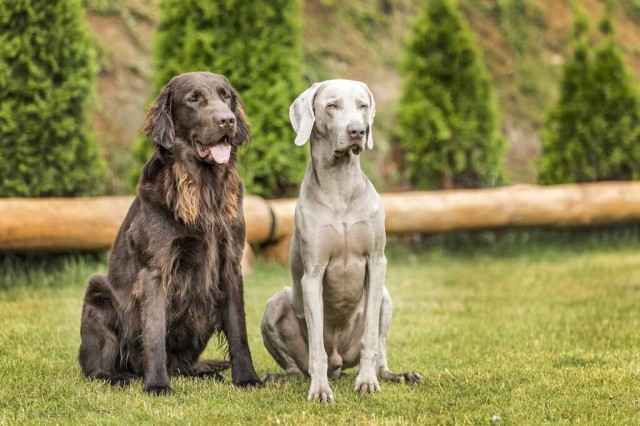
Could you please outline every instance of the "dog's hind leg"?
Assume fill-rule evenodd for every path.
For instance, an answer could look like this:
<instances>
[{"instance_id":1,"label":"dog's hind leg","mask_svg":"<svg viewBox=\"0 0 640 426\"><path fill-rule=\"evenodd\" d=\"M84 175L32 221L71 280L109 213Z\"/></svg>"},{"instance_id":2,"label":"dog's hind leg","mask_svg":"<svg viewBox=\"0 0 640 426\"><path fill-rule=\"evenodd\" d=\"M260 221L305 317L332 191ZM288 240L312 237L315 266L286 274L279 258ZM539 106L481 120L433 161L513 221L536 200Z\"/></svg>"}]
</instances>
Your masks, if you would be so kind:
<instances>
[{"instance_id":1,"label":"dog's hind leg","mask_svg":"<svg viewBox=\"0 0 640 426\"><path fill-rule=\"evenodd\" d=\"M380 378L387 381L398 382L404 382L410 384L422 382L419 374L415 372L394 373L388 370L386 355L386 341L391 322L392 314L392 301L386 288L385 287L383 295L380 313L380 319L378 343L378 373Z\"/></svg>"},{"instance_id":2,"label":"dog's hind leg","mask_svg":"<svg viewBox=\"0 0 640 426\"><path fill-rule=\"evenodd\" d=\"M274 295L268 302L261 323L261 330L264 344L268 351L280 366L285 370L285 374L268 374L261 380L268 382L285 380L307 376L309 359L308 344L306 337L306 327L302 326L296 317L286 289Z\"/></svg>"},{"instance_id":3,"label":"dog's hind leg","mask_svg":"<svg viewBox=\"0 0 640 426\"><path fill-rule=\"evenodd\" d=\"M95 275L90 278L84 300L81 321L81 343L79 351L79 362L85 376L91 379L105 380L113 385L122 386L126 385L137 376L136 374L118 371L117 364L120 347L119 337L117 331L118 317L113 305L113 295L107 277L100 275Z\"/></svg>"}]
</instances>

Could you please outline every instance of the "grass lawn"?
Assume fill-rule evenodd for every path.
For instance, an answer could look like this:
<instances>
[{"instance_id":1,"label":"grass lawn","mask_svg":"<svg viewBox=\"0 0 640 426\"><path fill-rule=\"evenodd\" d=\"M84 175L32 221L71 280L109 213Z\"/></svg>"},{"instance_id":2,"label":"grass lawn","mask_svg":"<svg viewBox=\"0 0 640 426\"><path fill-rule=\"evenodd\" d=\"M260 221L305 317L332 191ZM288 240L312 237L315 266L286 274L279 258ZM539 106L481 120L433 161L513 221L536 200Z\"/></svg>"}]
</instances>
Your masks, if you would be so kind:
<instances>
[{"instance_id":1,"label":"grass lawn","mask_svg":"<svg viewBox=\"0 0 640 426\"><path fill-rule=\"evenodd\" d=\"M382 393L361 397L352 391L356 371L348 370L348 376L333 382L337 403L325 406L307 402L308 379L251 390L237 390L231 386L228 372L224 384L204 379L172 379L173 394L165 398L144 395L140 381L127 389L114 389L103 383L85 381L76 363L81 305L86 279L92 273L105 270L104 260L72 259L26 269L21 261L5 259L0 262L0 424L31 423L85 424L89 423L220 424L487 424L497 420L503 424L639 424L640 412L640 242L604 248L575 248L570 245L523 247L498 253L480 249L459 254L438 248L414 254L398 248L390 253L387 285L394 300L394 317L387 348L391 369L420 371L424 383L414 387L382 382ZM245 281L248 331L255 365L259 375L279 370L262 345L259 323L266 300L290 281L287 268L263 263ZM220 352L213 341L205 355L218 358Z\"/></svg>"}]
</instances>

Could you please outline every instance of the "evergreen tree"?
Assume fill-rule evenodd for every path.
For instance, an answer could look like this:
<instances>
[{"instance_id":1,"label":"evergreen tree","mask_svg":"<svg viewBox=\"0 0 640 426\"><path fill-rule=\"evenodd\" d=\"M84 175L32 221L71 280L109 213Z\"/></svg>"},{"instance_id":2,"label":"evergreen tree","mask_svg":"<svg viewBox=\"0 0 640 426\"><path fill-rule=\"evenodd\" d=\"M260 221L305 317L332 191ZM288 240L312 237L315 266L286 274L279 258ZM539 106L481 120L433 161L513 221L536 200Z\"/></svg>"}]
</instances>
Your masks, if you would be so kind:
<instances>
[{"instance_id":1,"label":"evergreen tree","mask_svg":"<svg viewBox=\"0 0 640 426\"><path fill-rule=\"evenodd\" d=\"M295 136L288 119L288 108L302 88L300 26L301 0L277 0L266 2L255 2L244 0L230 0L222 2L191 0L162 0L160 23L155 42L154 60L156 73L154 79L155 93L175 75L188 71L208 71L226 75L244 101L246 113L252 127L252 140L248 148L243 149L239 156L240 170L247 192L269 197L294 195L304 172L307 153L301 149L295 149L293 142ZM141 138L136 149L137 166L134 172L136 180L142 165L152 151L151 144Z\"/></svg>"},{"instance_id":2,"label":"evergreen tree","mask_svg":"<svg viewBox=\"0 0 640 426\"><path fill-rule=\"evenodd\" d=\"M605 14L600 24L602 39L592 54L589 48L587 19L581 11L577 12L573 30L574 55L564 66L560 102L550 113L546 122L543 135L543 149L539 164L539 182L546 184L636 179L640 178L640 98L636 84L616 43L611 20L612 3L608 2Z\"/></svg>"},{"instance_id":3,"label":"evergreen tree","mask_svg":"<svg viewBox=\"0 0 640 426\"><path fill-rule=\"evenodd\" d=\"M95 57L92 43L85 24L83 8L79 0L44 1L40 0L0 0L0 196L70 196L97 191L97 184L104 167L99 157L96 143L88 129L90 100L95 80Z\"/></svg>"},{"instance_id":4,"label":"evergreen tree","mask_svg":"<svg viewBox=\"0 0 640 426\"><path fill-rule=\"evenodd\" d=\"M493 89L471 32L453 0L432 0L414 24L401 65L406 81L398 112L397 138L404 153L408 178L414 187L437 189L444 188L472 188L494 185L500 181L502 174L501 167L505 146L503 138L497 133L498 117Z\"/></svg>"}]
</instances>

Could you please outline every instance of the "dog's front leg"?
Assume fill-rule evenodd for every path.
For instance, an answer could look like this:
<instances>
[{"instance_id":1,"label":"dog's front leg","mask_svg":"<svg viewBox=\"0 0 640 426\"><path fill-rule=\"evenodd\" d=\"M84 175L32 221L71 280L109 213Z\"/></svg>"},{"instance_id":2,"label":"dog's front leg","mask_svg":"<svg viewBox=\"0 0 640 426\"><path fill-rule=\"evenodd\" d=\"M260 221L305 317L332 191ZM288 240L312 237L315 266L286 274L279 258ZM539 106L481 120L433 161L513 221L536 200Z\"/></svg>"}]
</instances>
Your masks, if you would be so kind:
<instances>
[{"instance_id":1,"label":"dog's front leg","mask_svg":"<svg viewBox=\"0 0 640 426\"><path fill-rule=\"evenodd\" d=\"M235 386L242 387L257 386L263 384L255 371L253 365L247 337L242 276L238 266L234 273L229 275L237 278L228 282L226 299L226 302L223 307L223 330L228 342L230 359L232 366L232 379Z\"/></svg>"},{"instance_id":2,"label":"dog's front leg","mask_svg":"<svg viewBox=\"0 0 640 426\"><path fill-rule=\"evenodd\" d=\"M324 344L324 332L322 288L322 272L317 271L313 272L306 272L302 278L301 283L303 296L304 312L308 330L309 342L309 373L311 377L311 383L308 395L308 400L326 403L331 402L335 399L327 377L328 360Z\"/></svg>"},{"instance_id":3,"label":"dog's front leg","mask_svg":"<svg viewBox=\"0 0 640 426\"><path fill-rule=\"evenodd\" d=\"M147 270L143 270L138 276L141 281L142 295L140 300L144 371L144 388L147 393L159 395L171 393L167 369L166 338L166 297L159 274L155 274Z\"/></svg>"},{"instance_id":4,"label":"dog's front leg","mask_svg":"<svg viewBox=\"0 0 640 426\"><path fill-rule=\"evenodd\" d=\"M379 329L379 316L384 290L384 286L387 261L383 253L382 255L368 259L367 267L368 277L365 313L365 320L364 331L361 343L360 360L359 370L355 382L355 391L361 393L373 393L380 390L377 378L378 339Z\"/></svg>"}]
</instances>

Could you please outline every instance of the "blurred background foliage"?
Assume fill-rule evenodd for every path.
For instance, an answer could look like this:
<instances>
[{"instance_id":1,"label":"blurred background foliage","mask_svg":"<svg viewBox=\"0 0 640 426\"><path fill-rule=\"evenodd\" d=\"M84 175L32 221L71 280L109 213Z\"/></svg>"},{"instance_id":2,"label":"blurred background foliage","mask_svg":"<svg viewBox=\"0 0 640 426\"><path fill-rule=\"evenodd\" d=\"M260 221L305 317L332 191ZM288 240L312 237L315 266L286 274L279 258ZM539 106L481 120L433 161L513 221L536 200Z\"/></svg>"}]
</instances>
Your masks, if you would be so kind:
<instances>
[{"instance_id":1,"label":"blurred background foliage","mask_svg":"<svg viewBox=\"0 0 640 426\"><path fill-rule=\"evenodd\" d=\"M93 97L96 71L94 47L84 17L84 11L80 0L72 0L57 2L19 1L0 0L0 160L0 196L73 196L88 193L100 193L103 163L99 155L96 139L89 126L91 102Z\"/></svg>"},{"instance_id":2,"label":"blurred background foliage","mask_svg":"<svg viewBox=\"0 0 640 426\"><path fill-rule=\"evenodd\" d=\"M170 65L161 48L163 17L200 4L201 16L193 18L196 30L216 9L233 8L234 12L207 29L209 38L216 51L216 58L205 52L196 64L209 65L210 71L226 73L244 98L254 129L254 142L242 154L242 172L250 192L271 196L295 195L305 150L293 147L291 130L286 120L286 111L295 94L314 81L339 77L366 81L376 97L378 108L375 126L376 149L367 154L363 166L380 191L404 190L421 186L409 177L403 143L426 144L426 140L398 140L402 120L401 103L405 86L411 79L400 67L415 22L432 0L353 0L342 2L332 0L278 1L278 14L261 2L226 1L214 2L165 2L172 10L164 13L159 0L84 0L88 25L93 38L97 64L97 75L92 124L106 163L105 194L130 193L129 176L140 167L133 153L146 107L170 73L183 71ZM495 168L493 160L481 160L499 179L475 180L474 185L598 180L637 178L632 107L625 110L625 121L613 128L608 121L613 114L589 114L590 125L580 122L582 127L617 129L592 139L583 150L606 160L596 162L579 160L591 169L580 176L562 171L562 177L549 177L547 171L573 168L577 162L558 159L568 150L552 136L555 131L574 132L576 127L558 125L568 73L577 54L572 36L575 4L582 4L589 27L582 36L591 62L601 60L603 69L593 71L589 84L606 75L607 66L621 69L616 89L604 89L593 95L603 104L614 105L618 95L637 91L640 68L640 0L617 0L607 16L604 0L459 0L453 4L471 32L474 47L495 96L495 122L506 148ZM612 31L606 34L597 29L606 14ZM228 52L211 40L226 40L235 35ZM178 40L171 41L188 46L203 42L192 39ZM230 68L217 55L239 59ZM485 137L486 145L500 151L492 136ZM259 69L265 63L273 64L266 72ZM634 105L633 96L627 96L624 101ZM241 25L242 31L225 24ZM585 102L582 110L591 111ZM458 163L474 164L466 159Z\"/></svg>"},{"instance_id":3,"label":"blurred background foliage","mask_svg":"<svg viewBox=\"0 0 640 426\"><path fill-rule=\"evenodd\" d=\"M432 0L415 21L401 63L401 71L406 81L397 109L398 119L393 139L401 149L404 169L408 180L413 188L428 189L477 188L495 185L501 181L505 142L498 132L498 119L494 90L472 34L464 17L457 9L454 0Z\"/></svg>"},{"instance_id":4,"label":"blurred background foliage","mask_svg":"<svg viewBox=\"0 0 640 426\"><path fill-rule=\"evenodd\" d=\"M542 153L539 163L539 182L550 184L615 180L634 180L640 178L640 94L635 80L615 39L611 17L614 3L610 0L599 24L602 39L593 47L588 40L588 20L582 8L577 8L572 31L573 54L567 61L563 68L560 99L550 112L544 127Z\"/></svg>"}]
</instances>

